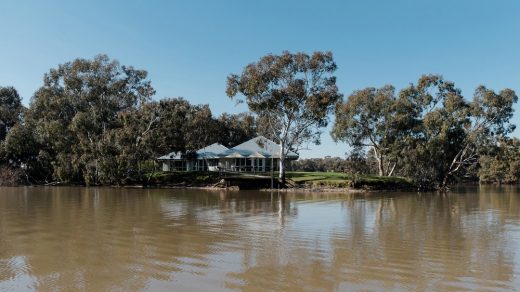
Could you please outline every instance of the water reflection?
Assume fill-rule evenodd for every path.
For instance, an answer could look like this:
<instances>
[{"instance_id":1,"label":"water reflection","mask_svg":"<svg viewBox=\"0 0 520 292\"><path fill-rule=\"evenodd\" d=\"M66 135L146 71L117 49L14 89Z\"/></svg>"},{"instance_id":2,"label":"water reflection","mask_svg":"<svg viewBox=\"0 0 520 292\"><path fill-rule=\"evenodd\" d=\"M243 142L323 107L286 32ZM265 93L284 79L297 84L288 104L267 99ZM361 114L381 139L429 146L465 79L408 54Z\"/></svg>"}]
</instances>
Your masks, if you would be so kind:
<instances>
[{"instance_id":1,"label":"water reflection","mask_svg":"<svg viewBox=\"0 0 520 292\"><path fill-rule=\"evenodd\" d=\"M377 290L461 290L465 289L510 290L520 286L518 269L520 240L520 191L513 187L460 188L447 195L431 194L377 194L365 195L341 194L293 194L246 191L238 192L158 189L64 188L0 188L0 290L172 290L292 290L298 288L311 291L370 289Z\"/></svg>"}]
</instances>

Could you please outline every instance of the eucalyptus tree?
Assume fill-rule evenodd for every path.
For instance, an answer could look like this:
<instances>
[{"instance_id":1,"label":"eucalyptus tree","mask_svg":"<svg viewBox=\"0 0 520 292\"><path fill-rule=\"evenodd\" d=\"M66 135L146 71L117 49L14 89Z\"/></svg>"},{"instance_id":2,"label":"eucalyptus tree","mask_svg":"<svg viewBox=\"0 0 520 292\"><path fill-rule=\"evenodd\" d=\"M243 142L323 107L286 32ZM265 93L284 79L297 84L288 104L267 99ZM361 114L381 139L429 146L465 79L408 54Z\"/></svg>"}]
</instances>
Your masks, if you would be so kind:
<instances>
[{"instance_id":1,"label":"eucalyptus tree","mask_svg":"<svg viewBox=\"0 0 520 292\"><path fill-rule=\"evenodd\" d=\"M388 85L378 89L371 87L356 91L347 98L346 102L338 104L335 111L336 117L331 135L335 141L342 141L355 148L364 147L369 147L373 153L378 165L378 174L381 176L390 176L393 174L398 162L398 156L395 156L395 151L404 137L408 133L411 126L410 121L410 104L398 99L395 95L395 90L393 86Z\"/></svg>"},{"instance_id":2,"label":"eucalyptus tree","mask_svg":"<svg viewBox=\"0 0 520 292\"><path fill-rule=\"evenodd\" d=\"M471 123L468 103L462 95L460 89L456 88L453 82L445 80L440 75L422 75L417 82L400 91L399 95L400 99L408 102L412 107L409 113L412 120L411 137L405 140L401 149L401 155L402 173L407 176L413 177L420 186L426 188L435 187L440 188L444 187L443 182L449 171L449 165L466 139L467 134L464 129Z\"/></svg>"},{"instance_id":3,"label":"eucalyptus tree","mask_svg":"<svg viewBox=\"0 0 520 292\"><path fill-rule=\"evenodd\" d=\"M328 116L333 110L335 105L342 97L338 90L334 73L337 67L331 52L315 52L311 55L304 53L291 53L286 51L279 55L268 54L257 61L246 66L240 75L234 74L228 75L226 94L232 98L236 97L239 93L243 95L250 110L266 123L271 135L280 144L280 170L279 177L281 181L285 182L285 157L291 149L297 151L298 145L309 140L319 144L321 129L328 124ZM243 102L243 98L238 101Z\"/></svg>"},{"instance_id":4,"label":"eucalyptus tree","mask_svg":"<svg viewBox=\"0 0 520 292\"><path fill-rule=\"evenodd\" d=\"M461 169L466 168L477 163L479 158L488 147L496 145L507 139L509 134L513 132L516 126L509 121L513 116L514 110L513 105L518 101L518 97L514 91L510 89L503 89L499 93L480 85L475 91L473 99L469 104L470 123L464 128L465 134L465 139L460 145L457 153L451 160L441 186L445 187L450 177Z\"/></svg>"},{"instance_id":5,"label":"eucalyptus tree","mask_svg":"<svg viewBox=\"0 0 520 292\"><path fill-rule=\"evenodd\" d=\"M21 121L21 116L24 108L21 102L21 98L18 93L16 89L12 87L0 87L0 142L4 140L8 133L15 125Z\"/></svg>"},{"instance_id":6,"label":"eucalyptus tree","mask_svg":"<svg viewBox=\"0 0 520 292\"><path fill-rule=\"evenodd\" d=\"M486 152L479 159L479 164L478 175L480 182L489 183L518 183L520 180L520 140L516 138L510 139L500 139L494 147L489 147Z\"/></svg>"},{"instance_id":7,"label":"eucalyptus tree","mask_svg":"<svg viewBox=\"0 0 520 292\"><path fill-rule=\"evenodd\" d=\"M182 152L186 151L185 126L192 110L192 105L185 99L181 97L176 98L165 98L158 101L151 102L145 105L144 110L151 115L156 117L156 124L151 132L149 137L146 141L147 148L151 150L154 156L159 156L171 152Z\"/></svg>"},{"instance_id":8,"label":"eucalyptus tree","mask_svg":"<svg viewBox=\"0 0 520 292\"><path fill-rule=\"evenodd\" d=\"M503 139L515 129L509 122L513 114L513 105L518 99L514 91L506 89L497 93L482 86L478 87L471 101L467 100L453 82L444 79L438 75L423 75L417 82L403 89L395 97L393 87L387 86L380 89L369 88L354 92L347 101L336 108L336 120L332 134L334 139L346 142L352 146L369 146L376 159L380 175L387 175L395 173L413 178L420 187L446 189L449 183L458 177L466 175L468 170L475 169L479 158L483 150Z\"/></svg>"},{"instance_id":9,"label":"eucalyptus tree","mask_svg":"<svg viewBox=\"0 0 520 292\"><path fill-rule=\"evenodd\" d=\"M10 131L2 145L1 157L4 162L10 169L23 171L25 177L23 179L27 182L49 181L50 178L49 173L51 173L51 166L42 154L40 157L41 146L36 139L34 128L36 126L34 122L29 120L15 125Z\"/></svg>"},{"instance_id":10,"label":"eucalyptus tree","mask_svg":"<svg viewBox=\"0 0 520 292\"><path fill-rule=\"evenodd\" d=\"M19 155L24 151L22 149L28 145L31 145L30 141L30 137L19 137L23 139L17 145L13 145L13 141L17 139L9 138L12 133L18 134L20 129L23 125L23 113L25 109L21 102L21 98L16 89L12 87L0 87L0 177L0 184L14 184L22 180L22 174L23 170L21 167L23 159L23 155Z\"/></svg>"},{"instance_id":11,"label":"eucalyptus tree","mask_svg":"<svg viewBox=\"0 0 520 292\"><path fill-rule=\"evenodd\" d=\"M218 122L213 116L208 104L203 105L192 105L189 110L183 125L184 139L187 151L195 151L209 145L219 141Z\"/></svg>"},{"instance_id":12,"label":"eucalyptus tree","mask_svg":"<svg viewBox=\"0 0 520 292\"><path fill-rule=\"evenodd\" d=\"M84 181L88 183L98 183L100 172L100 160L108 156L101 154L103 140L110 130L121 126L119 115L124 112L133 111L150 99L154 91L147 77L147 72L143 70L137 70L130 66L121 66L118 61L111 60L105 55L99 55L91 60L79 59L59 65L44 75L44 85L38 89L32 99L28 118L37 121L35 131L39 142L42 146L39 156L48 157L50 163L53 167L53 177L60 181Z\"/></svg>"},{"instance_id":13,"label":"eucalyptus tree","mask_svg":"<svg viewBox=\"0 0 520 292\"><path fill-rule=\"evenodd\" d=\"M412 104L414 109L410 113L415 121L410 137L403 148L407 155L402 155L403 173L408 176L415 178L421 185L444 189L458 177L465 176L469 170L476 167L482 151L500 139L504 138L514 130L514 126L509 122L513 114L513 105L517 102L518 98L513 90L505 89L497 93L481 85L476 89L472 100L467 100L453 82L445 80L439 75L425 75L420 78L417 83L411 85L400 92L400 98Z\"/></svg>"},{"instance_id":14,"label":"eucalyptus tree","mask_svg":"<svg viewBox=\"0 0 520 292\"><path fill-rule=\"evenodd\" d=\"M257 123L255 117L249 113L244 113L234 114L222 113L217 119L219 129L218 132L220 133L219 138L219 142L227 147L233 147L243 142L255 137L258 133L257 128Z\"/></svg>"}]
</instances>

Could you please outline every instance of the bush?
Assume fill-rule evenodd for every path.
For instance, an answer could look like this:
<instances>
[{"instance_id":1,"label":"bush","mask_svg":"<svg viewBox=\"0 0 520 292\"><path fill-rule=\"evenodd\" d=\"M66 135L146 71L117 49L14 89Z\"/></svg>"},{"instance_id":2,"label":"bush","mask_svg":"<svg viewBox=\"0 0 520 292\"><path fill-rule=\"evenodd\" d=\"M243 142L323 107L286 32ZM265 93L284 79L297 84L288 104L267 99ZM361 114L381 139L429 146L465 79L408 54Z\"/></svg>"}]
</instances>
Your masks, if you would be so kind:
<instances>
[{"instance_id":1,"label":"bush","mask_svg":"<svg viewBox=\"0 0 520 292\"><path fill-rule=\"evenodd\" d=\"M7 166L0 166L0 186L15 186L21 184L23 181L23 175L24 177L23 171L19 169L15 169Z\"/></svg>"}]
</instances>

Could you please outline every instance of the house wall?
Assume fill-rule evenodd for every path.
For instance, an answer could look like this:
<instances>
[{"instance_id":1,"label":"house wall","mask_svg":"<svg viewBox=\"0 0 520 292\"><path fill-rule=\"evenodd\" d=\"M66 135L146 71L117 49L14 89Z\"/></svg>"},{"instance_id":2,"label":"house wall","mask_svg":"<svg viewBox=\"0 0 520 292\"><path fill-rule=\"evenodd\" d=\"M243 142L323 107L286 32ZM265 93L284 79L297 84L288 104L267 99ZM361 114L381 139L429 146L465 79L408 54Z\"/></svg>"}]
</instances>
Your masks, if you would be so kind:
<instances>
[{"instance_id":1,"label":"house wall","mask_svg":"<svg viewBox=\"0 0 520 292\"><path fill-rule=\"evenodd\" d=\"M187 169L187 163L186 161L178 160L164 160L166 161L162 161L161 167L162 171L167 171L165 172L172 171L186 171Z\"/></svg>"},{"instance_id":2,"label":"house wall","mask_svg":"<svg viewBox=\"0 0 520 292\"><path fill-rule=\"evenodd\" d=\"M169 161L163 161L162 164L162 171L168 172L169 170L170 172Z\"/></svg>"},{"instance_id":3,"label":"house wall","mask_svg":"<svg viewBox=\"0 0 520 292\"><path fill-rule=\"evenodd\" d=\"M224 169L227 170L227 169L231 169L231 165L233 164L234 159L228 158L220 158L219 161L218 165L220 169Z\"/></svg>"},{"instance_id":4,"label":"house wall","mask_svg":"<svg viewBox=\"0 0 520 292\"><path fill-rule=\"evenodd\" d=\"M218 171L222 170L244 172L267 172L272 170L277 171L279 170L279 159L275 158L274 159L268 158L221 158L216 161L212 158L206 162L204 159L188 160L172 160L162 161L162 171ZM288 165L291 161L287 161Z\"/></svg>"},{"instance_id":5,"label":"house wall","mask_svg":"<svg viewBox=\"0 0 520 292\"><path fill-rule=\"evenodd\" d=\"M225 158L227 159L222 159L221 163L218 165L222 168L230 171L251 172L262 172L271 171L271 169L278 170L279 159L263 158Z\"/></svg>"}]
</instances>

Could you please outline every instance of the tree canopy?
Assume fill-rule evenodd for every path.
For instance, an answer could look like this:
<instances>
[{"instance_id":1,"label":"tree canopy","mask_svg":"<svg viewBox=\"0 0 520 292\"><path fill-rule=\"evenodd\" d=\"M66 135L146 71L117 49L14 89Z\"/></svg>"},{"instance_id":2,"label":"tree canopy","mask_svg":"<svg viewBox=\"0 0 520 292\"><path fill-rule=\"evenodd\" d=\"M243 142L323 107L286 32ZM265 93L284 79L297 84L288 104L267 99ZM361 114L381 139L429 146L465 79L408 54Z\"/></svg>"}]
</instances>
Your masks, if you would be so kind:
<instances>
[{"instance_id":1,"label":"tree canopy","mask_svg":"<svg viewBox=\"0 0 520 292\"><path fill-rule=\"evenodd\" d=\"M387 176L397 175L412 178L419 187L444 189L457 180L479 178L481 182L511 183L520 182L519 141L510 137L516 126L510 123L518 97L512 89L495 91L484 86L477 87L471 99L465 97L455 84L439 75L423 75L415 82L397 92L392 84L377 88L370 87L355 91L343 102L334 77L336 65L330 52L316 52L312 54L284 52L280 55L268 55L246 66L240 75L228 75L226 93L231 98L248 105L250 112L233 114L223 113L215 118L208 104L193 104L181 97L153 100L154 91L146 71L123 65L103 54L90 59L76 59L51 69L45 74L42 86L36 90L27 109L22 105L20 96L13 87L0 87L0 185L10 180L40 183L118 184L145 183L156 170L155 158L171 152L188 153L217 142L231 148L258 135L263 135L279 143L281 149L280 180L285 180L285 155L290 151L297 151L303 143L319 143L322 129L328 124L330 113L335 112L335 122L331 133L334 140L345 142L353 148L347 159L334 158L303 160L293 164L292 168L303 170L340 171Z\"/></svg>"},{"instance_id":2,"label":"tree canopy","mask_svg":"<svg viewBox=\"0 0 520 292\"><path fill-rule=\"evenodd\" d=\"M395 147L399 147L398 142L409 132L410 122L409 112L410 110L410 104L404 102L395 96L395 90L393 86L388 85L379 89L373 88L367 88L356 91L350 95L345 103L339 103L336 108L336 117L334 126L331 135L335 141L343 141L354 147L370 147L378 164L378 174L381 176L392 175L397 164L397 159L394 157Z\"/></svg>"},{"instance_id":3,"label":"tree canopy","mask_svg":"<svg viewBox=\"0 0 520 292\"><path fill-rule=\"evenodd\" d=\"M36 91L27 114L27 119L37 121L35 131L36 139L43 147L38 155L40 159L45 159L52 168L54 177L62 181L75 181L83 179L88 183L101 183L107 174L106 163L103 159L112 159L103 152L109 148L122 147L113 140L114 130L122 127L125 122L124 118L130 113L137 110L140 105L148 101L154 93L147 75L146 71L120 65L118 61L111 60L105 55L100 55L91 60L79 59L62 64L45 74L43 86Z\"/></svg>"},{"instance_id":4,"label":"tree canopy","mask_svg":"<svg viewBox=\"0 0 520 292\"><path fill-rule=\"evenodd\" d=\"M423 75L417 82L403 89L395 97L393 87L387 86L380 89L369 88L355 92L342 104L336 108L336 120L332 134L335 140L347 142L350 146L371 146L378 162L380 175L388 175L397 174L414 178L419 185L426 187L444 188L456 177L464 176L467 171L475 167L482 152L489 147L512 132L514 126L509 123L513 113L513 105L518 99L513 90L505 89L497 93L482 86L477 87L472 101L465 99L453 82L445 80L440 75Z\"/></svg>"},{"instance_id":5,"label":"tree canopy","mask_svg":"<svg viewBox=\"0 0 520 292\"><path fill-rule=\"evenodd\" d=\"M493 147L488 148L486 152L481 155L479 159L479 164L478 175L480 182L487 183L516 183L520 182L520 140L515 138L511 139L502 139Z\"/></svg>"},{"instance_id":6,"label":"tree canopy","mask_svg":"<svg viewBox=\"0 0 520 292\"><path fill-rule=\"evenodd\" d=\"M290 150L296 150L301 143L309 140L319 143L321 129L328 124L328 114L333 110L336 103L341 100L342 96L336 84L336 77L333 75L337 67L331 52L315 52L311 55L303 53L291 53L286 51L279 55L266 55L256 62L246 66L240 75L234 74L228 76L226 94L232 98L236 97L239 93L243 95L250 110L266 123L266 127L281 147L280 172L280 180L285 181L285 157Z\"/></svg>"},{"instance_id":7,"label":"tree canopy","mask_svg":"<svg viewBox=\"0 0 520 292\"><path fill-rule=\"evenodd\" d=\"M219 118L214 117L208 105L193 105L183 98L165 98L158 101L151 100L154 92L146 71L123 65L105 55L100 55L90 59L76 59L51 69L44 76L44 84L35 92L28 109L24 111L20 98L13 87L0 87L0 178L7 168L8 177L21 176L24 181L43 183L124 184L145 180L144 175L155 158L171 152L190 152L216 142L232 146L256 136L256 120L249 113L233 114L222 114Z\"/></svg>"},{"instance_id":8,"label":"tree canopy","mask_svg":"<svg viewBox=\"0 0 520 292\"><path fill-rule=\"evenodd\" d=\"M24 109L21 102L21 98L15 88L11 87L0 87L0 141L5 140L6 136L10 130L14 127L14 125L20 122L23 109Z\"/></svg>"}]
</instances>

